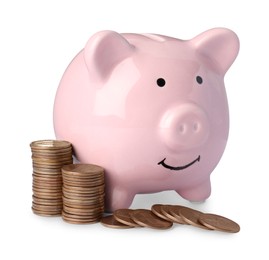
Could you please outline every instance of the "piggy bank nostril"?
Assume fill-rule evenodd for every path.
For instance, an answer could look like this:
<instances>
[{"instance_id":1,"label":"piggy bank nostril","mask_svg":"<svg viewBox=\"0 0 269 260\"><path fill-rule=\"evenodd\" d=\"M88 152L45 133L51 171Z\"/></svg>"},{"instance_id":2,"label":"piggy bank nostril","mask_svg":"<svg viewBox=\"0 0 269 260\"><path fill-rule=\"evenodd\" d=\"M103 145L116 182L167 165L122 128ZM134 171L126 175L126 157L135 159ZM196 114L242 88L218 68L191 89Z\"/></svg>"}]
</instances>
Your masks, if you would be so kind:
<instances>
[{"instance_id":1,"label":"piggy bank nostril","mask_svg":"<svg viewBox=\"0 0 269 260\"><path fill-rule=\"evenodd\" d=\"M200 127L199 123L197 122L196 121L193 125L193 129L192 127L193 131L194 132L198 132Z\"/></svg>"},{"instance_id":2,"label":"piggy bank nostril","mask_svg":"<svg viewBox=\"0 0 269 260\"><path fill-rule=\"evenodd\" d=\"M184 134L186 128L184 124L181 124L179 127L179 132L180 134Z\"/></svg>"}]
</instances>

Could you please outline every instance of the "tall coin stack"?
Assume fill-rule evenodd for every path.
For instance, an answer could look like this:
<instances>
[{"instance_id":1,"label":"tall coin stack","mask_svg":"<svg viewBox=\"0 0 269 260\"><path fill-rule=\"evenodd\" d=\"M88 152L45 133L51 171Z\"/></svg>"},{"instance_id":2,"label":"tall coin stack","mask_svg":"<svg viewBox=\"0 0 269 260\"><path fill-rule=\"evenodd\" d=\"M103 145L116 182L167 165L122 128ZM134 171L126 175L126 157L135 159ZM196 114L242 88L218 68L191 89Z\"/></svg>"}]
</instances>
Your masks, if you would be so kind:
<instances>
[{"instance_id":1,"label":"tall coin stack","mask_svg":"<svg viewBox=\"0 0 269 260\"><path fill-rule=\"evenodd\" d=\"M67 222L75 224L94 223L100 221L101 218L104 211L104 198L105 194L104 187L105 187L104 180L104 169L100 166L88 164L74 164L70 165L67 165L62 168L63 184L63 205L62 218Z\"/></svg>"},{"instance_id":2,"label":"tall coin stack","mask_svg":"<svg viewBox=\"0 0 269 260\"><path fill-rule=\"evenodd\" d=\"M32 184L33 194L32 209L35 214L43 216L52 216L61 215L62 211L63 204L62 197L62 176L61 169L64 165L73 163L72 152L72 144L66 141L54 140L41 140L39 141L35 141L30 144L31 149L32 153L33 169L33 186Z\"/></svg>"}]
</instances>

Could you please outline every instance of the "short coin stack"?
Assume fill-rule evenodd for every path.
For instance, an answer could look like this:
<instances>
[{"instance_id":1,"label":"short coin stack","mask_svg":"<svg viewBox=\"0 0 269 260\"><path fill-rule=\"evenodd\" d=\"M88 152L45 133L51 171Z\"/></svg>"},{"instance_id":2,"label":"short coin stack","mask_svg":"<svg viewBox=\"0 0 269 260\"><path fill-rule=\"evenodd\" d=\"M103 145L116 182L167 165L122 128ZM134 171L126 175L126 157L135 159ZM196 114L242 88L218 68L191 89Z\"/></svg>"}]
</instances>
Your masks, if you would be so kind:
<instances>
[{"instance_id":1,"label":"short coin stack","mask_svg":"<svg viewBox=\"0 0 269 260\"><path fill-rule=\"evenodd\" d=\"M33 171L33 186L32 184L33 194L32 209L35 214L43 216L52 216L61 215L63 202L62 201L62 178L61 169L63 165L73 163L72 152L72 144L66 141L54 140L41 140L39 141L35 141L30 144L31 149L32 153Z\"/></svg>"},{"instance_id":2,"label":"short coin stack","mask_svg":"<svg viewBox=\"0 0 269 260\"><path fill-rule=\"evenodd\" d=\"M67 222L75 224L79 224L94 223L100 221L101 218L104 211L104 198L105 194L104 189L105 186L104 181L104 169L100 166L89 164L72 164L64 166L62 169L63 185L63 205L62 218Z\"/></svg>"}]
</instances>

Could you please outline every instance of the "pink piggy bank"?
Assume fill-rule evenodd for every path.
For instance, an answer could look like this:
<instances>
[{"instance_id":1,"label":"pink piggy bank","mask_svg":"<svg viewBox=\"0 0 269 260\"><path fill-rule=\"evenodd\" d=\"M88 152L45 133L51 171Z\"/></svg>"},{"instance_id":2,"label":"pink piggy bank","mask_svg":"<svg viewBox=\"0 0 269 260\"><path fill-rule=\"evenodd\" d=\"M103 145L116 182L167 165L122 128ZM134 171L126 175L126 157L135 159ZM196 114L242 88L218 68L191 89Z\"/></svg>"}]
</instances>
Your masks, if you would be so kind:
<instances>
[{"instance_id":1,"label":"pink piggy bank","mask_svg":"<svg viewBox=\"0 0 269 260\"><path fill-rule=\"evenodd\" d=\"M210 175L218 163L225 149L229 128L229 116L227 99L224 84L224 76L239 52L239 40L235 33L225 28L215 28L207 31L190 40L181 40L161 35L147 34L121 34L111 31L101 31L91 37L84 48L72 61L64 73L57 91L54 107L54 126L57 139L69 140L73 144L75 156L79 162L96 164L104 167L106 174L106 211L113 211L119 208L126 208L130 206L135 195L139 193L150 193L168 190L174 190L185 199L192 201L202 201L209 197L211 192Z\"/></svg>"}]
</instances>

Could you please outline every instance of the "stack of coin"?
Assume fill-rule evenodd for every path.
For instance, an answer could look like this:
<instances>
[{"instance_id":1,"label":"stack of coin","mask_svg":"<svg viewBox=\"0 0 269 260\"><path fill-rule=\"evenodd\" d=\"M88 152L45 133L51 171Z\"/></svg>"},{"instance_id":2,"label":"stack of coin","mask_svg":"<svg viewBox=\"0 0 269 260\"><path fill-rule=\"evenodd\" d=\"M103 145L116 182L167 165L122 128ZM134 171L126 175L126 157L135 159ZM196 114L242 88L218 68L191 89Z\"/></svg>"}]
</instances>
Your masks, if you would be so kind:
<instances>
[{"instance_id":1,"label":"stack of coin","mask_svg":"<svg viewBox=\"0 0 269 260\"><path fill-rule=\"evenodd\" d=\"M104 198L105 194L104 187L104 169L100 166L89 164L72 164L64 166L62 169L63 185L63 205L62 218L67 222L75 224L79 224L94 223L100 221L101 218L104 211Z\"/></svg>"},{"instance_id":2,"label":"stack of coin","mask_svg":"<svg viewBox=\"0 0 269 260\"><path fill-rule=\"evenodd\" d=\"M35 214L43 216L52 216L61 215L63 202L62 201L62 178L61 169L63 165L69 164L73 162L72 153L72 144L66 141L54 140L41 140L39 141L35 141L30 144L31 149L32 153L33 169L33 194L32 209Z\"/></svg>"}]
</instances>

